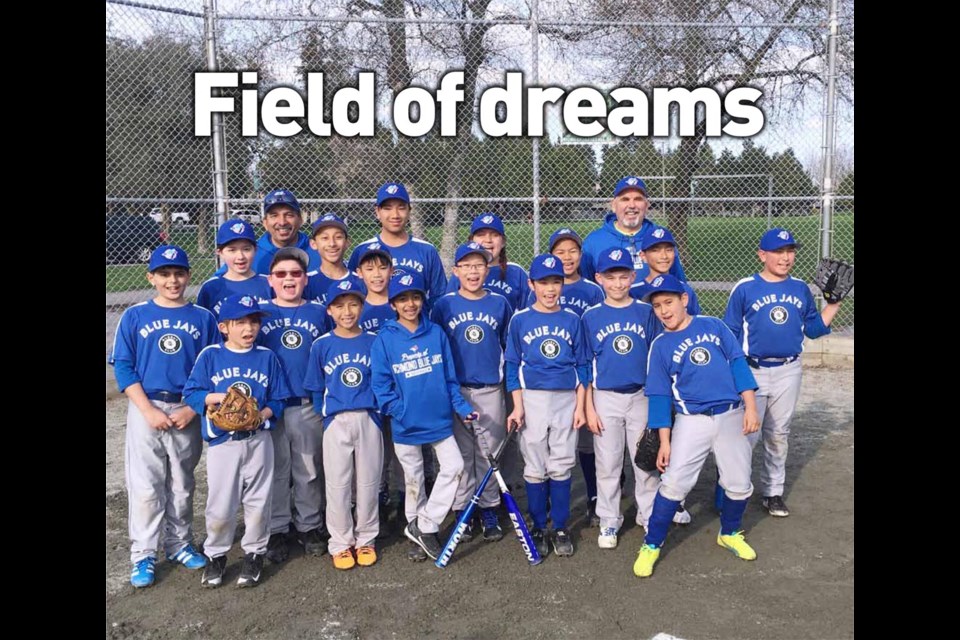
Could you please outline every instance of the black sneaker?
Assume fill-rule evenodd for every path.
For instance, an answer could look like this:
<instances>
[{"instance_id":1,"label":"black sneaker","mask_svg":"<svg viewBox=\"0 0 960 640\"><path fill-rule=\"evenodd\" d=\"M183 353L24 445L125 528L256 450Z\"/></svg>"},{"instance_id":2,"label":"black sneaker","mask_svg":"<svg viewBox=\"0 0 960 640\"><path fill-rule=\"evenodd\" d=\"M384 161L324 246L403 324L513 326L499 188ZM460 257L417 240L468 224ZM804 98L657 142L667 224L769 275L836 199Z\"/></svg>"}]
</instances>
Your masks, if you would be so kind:
<instances>
[{"instance_id":1,"label":"black sneaker","mask_svg":"<svg viewBox=\"0 0 960 640\"><path fill-rule=\"evenodd\" d=\"M263 555L251 553L247 553L244 557L240 575L237 581L237 587L251 587L257 585L260 580L263 567Z\"/></svg>"},{"instance_id":2,"label":"black sneaker","mask_svg":"<svg viewBox=\"0 0 960 640\"><path fill-rule=\"evenodd\" d=\"M589 524L588 526L592 528L600 526L600 519L596 512L597 498L595 497L588 500L588 520Z\"/></svg>"},{"instance_id":3,"label":"black sneaker","mask_svg":"<svg viewBox=\"0 0 960 640\"><path fill-rule=\"evenodd\" d=\"M426 560L428 556L427 555L423 548L422 548L416 543L411 543L411 547L408 552L408 559L415 562L420 562Z\"/></svg>"},{"instance_id":4,"label":"black sneaker","mask_svg":"<svg viewBox=\"0 0 960 640\"><path fill-rule=\"evenodd\" d=\"M778 495L776 496L764 497L762 501L762 505L772 516L779 517L785 517L789 516L789 511L782 498L783 497Z\"/></svg>"},{"instance_id":5,"label":"black sneaker","mask_svg":"<svg viewBox=\"0 0 960 640\"><path fill-rule=\"evenodd\" d=\"M560 529L553 534L553 547L557 556L562 557L568 557L574 555L574 548L572 540L569 534L566 530Z\"/></svg>"},{"instance_id":6,"label":"black sneaker","mask_svg":"<svg viewBox=\"0 0 960 640\"><path fill-rule=\"evenodd\" d=\"M494 508L485 508L481 510L481 519L483 531L483 541L488 542L499 541L504 535L499 523L499 519Z\"/></svg>"},{"instance_id":7,"label":"black sneaker","mask_svg":"<svg viewBox=\"0 0 960 640\"><path fill-rule=\"evenodd\" d=\"M460 538L460 542L464 543L469 542L473 540L473 518L471 515L471 519L465 524L467 524L466 528ZM458 522L463 512L461 511L455 511L454 514L455 518L454 523Z\"/></svg>"},{"instance_id":8,"label":"black sneaker","mask_svg":"<svg viewBox=\"0 0 960 640\"><path fill-rule=\"evenodd\" d=\"M320 529L319 528L304 532L298 532L297 537L298 541L304 548L305 553L314 556L321 556L327 553L327 544L321 535Z\"/></svg>"},{"instance_id":9,"label":"black sneaker","mask_svg":"<svg viewBox=\"0 0 960 640\"><path fill-rule=\"evenodd\" d=\"M287 535L283 533L275 533L270 536L268 543L266 554L266 558L273 564L279 564L287 560L289 556L289 552Z\"/></svg>"},{"instance_id":10,"label":"black sneaker","mask_svg":"<svg viewBox=\"0 0 960 640\"><path fill-rule=\"evenodd\" d=\"M546 533L541 529L535 527L530 530L531 537L538 552L541 558L546 558L549 553L549 545L547 539Z\"/></svg>"},{"instance_id":11,"label":"black sneaker","mask_svg":"<svg viewBox=\"0 0 960 640\"><path fill-rule=\"evenodd\" d=\"M436 533L424 533L420 531L416 520L409 522L404 531L406 537L421 547L431 559L437 559L441 551L441 547Z\"/></svg>"},{"instance_id":12,"label":"black sneaker","mask_svg":"<svg viewBox=\"0 0 960 640\"><path fill-rule=\"evenodd\" d=\"M215 588L221 585L225 571L227 560L226 556L222 555L215 558L208 558L208 562L204 569L201 580L201 585L205 587Z\"/></svg>"}]
</instances>

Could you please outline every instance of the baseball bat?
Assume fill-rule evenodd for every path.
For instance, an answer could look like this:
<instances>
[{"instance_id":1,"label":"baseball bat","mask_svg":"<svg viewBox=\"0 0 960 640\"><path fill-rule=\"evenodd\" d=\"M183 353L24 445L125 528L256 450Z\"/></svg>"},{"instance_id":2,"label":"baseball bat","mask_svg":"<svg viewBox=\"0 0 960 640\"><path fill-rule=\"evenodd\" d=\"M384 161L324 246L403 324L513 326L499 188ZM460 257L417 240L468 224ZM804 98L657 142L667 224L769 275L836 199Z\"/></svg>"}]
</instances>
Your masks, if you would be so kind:
<instances>
[{"instance_id":1,"label":"baseball bat","mask_svg":"<svg viewBox=\"0 0 960 640\"><path fill-rule=\"evenodd\" d=\"M494 472L496 462L504 449L506 442L506 438L493 457L488 455L488 459L493 462L472 496L470 501L457 521L444 547L434 564L439 568L445 568L448 564L461 540L471 518L479 502L481 496ZM469 423L465 423L466 428L470 428Z\"/></svg>"}]
</instances>

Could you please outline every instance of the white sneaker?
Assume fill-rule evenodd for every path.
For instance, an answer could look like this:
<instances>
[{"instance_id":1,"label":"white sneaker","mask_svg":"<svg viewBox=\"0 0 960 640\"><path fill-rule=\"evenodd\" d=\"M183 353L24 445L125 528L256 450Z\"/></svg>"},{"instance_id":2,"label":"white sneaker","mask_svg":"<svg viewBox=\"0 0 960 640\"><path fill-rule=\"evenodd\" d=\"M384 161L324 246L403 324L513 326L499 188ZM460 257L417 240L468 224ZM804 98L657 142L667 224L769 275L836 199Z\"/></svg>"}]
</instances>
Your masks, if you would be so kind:
<instances>
[{"instance_id":1,"label":"white sneaker","mask_svg":"<svg viewBox=\"0 0 960 640\"><path fill-rule=\"evenodd\" d=\"M602 528L598 540L598 546L602 549L614 549L617 545L617 529L610 527Z\"/></svg>"},{"instance_id":2,"label":"white sneaker","mask_svg":"<svg viewBox=\"0 0 960 640\"><path fill-rule=\"evenodd\" d=\"M689 512L682 505L678 505L677 509L673 516L673 521L674 523L683 525L691 523L691 516Z\"/></svg>"}]
</instances>

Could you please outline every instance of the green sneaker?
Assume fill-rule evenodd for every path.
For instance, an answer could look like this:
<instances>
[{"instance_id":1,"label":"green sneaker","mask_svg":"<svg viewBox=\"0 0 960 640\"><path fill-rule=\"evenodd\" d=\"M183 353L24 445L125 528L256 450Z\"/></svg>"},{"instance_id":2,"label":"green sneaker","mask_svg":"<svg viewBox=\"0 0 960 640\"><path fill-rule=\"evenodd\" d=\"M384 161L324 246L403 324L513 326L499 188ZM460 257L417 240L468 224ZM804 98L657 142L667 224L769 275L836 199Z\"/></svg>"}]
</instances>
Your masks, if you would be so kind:
<instances>
[{"instance_id":1,"label":"green sneaker","mask_svg":"<svg viewBox=\"0 0 960 640\"><path fill-rule=\"evenodd\" d=\"M660 548L645 543L641 548L633 567L634 574L638 577L648 577L652 575L654 566L660 555Z\"/></svg>"},{"instance_id":2,"label":"green sneaker","mask_svg":"<svg viewBox=\"0 0 960 640\"><path fill-rule=\"evenodd\" d=\"M745 541L743 531L738 531L730 535L726 535L718 534L717 542L719 546L726 548L733 552L736 556L744 560L755 560L757 555L753 548Z\"/></svg>"}]
</instances>

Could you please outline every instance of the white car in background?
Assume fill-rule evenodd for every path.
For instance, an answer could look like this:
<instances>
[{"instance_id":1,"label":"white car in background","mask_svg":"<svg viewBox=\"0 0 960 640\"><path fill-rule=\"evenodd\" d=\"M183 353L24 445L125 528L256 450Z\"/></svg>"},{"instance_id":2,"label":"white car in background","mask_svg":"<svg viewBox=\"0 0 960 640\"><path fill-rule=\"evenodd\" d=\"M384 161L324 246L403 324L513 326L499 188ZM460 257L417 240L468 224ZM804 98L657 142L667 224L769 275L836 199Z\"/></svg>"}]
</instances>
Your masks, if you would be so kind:
<instances>
[{"instance_id":1,"label":"white car in background","mask_svg":"<svg viewBox=\"0 0 960 640\"><path fill-rule=\"evenodd\" d=\"M173 224L183 225L190 223L190 217L188 212L182 211L174 211L170 213L170 219ZM148 213L149 217L159 223L162 222L162 210L159 208L154 208Z\"/></svg>"}]
</instances>

